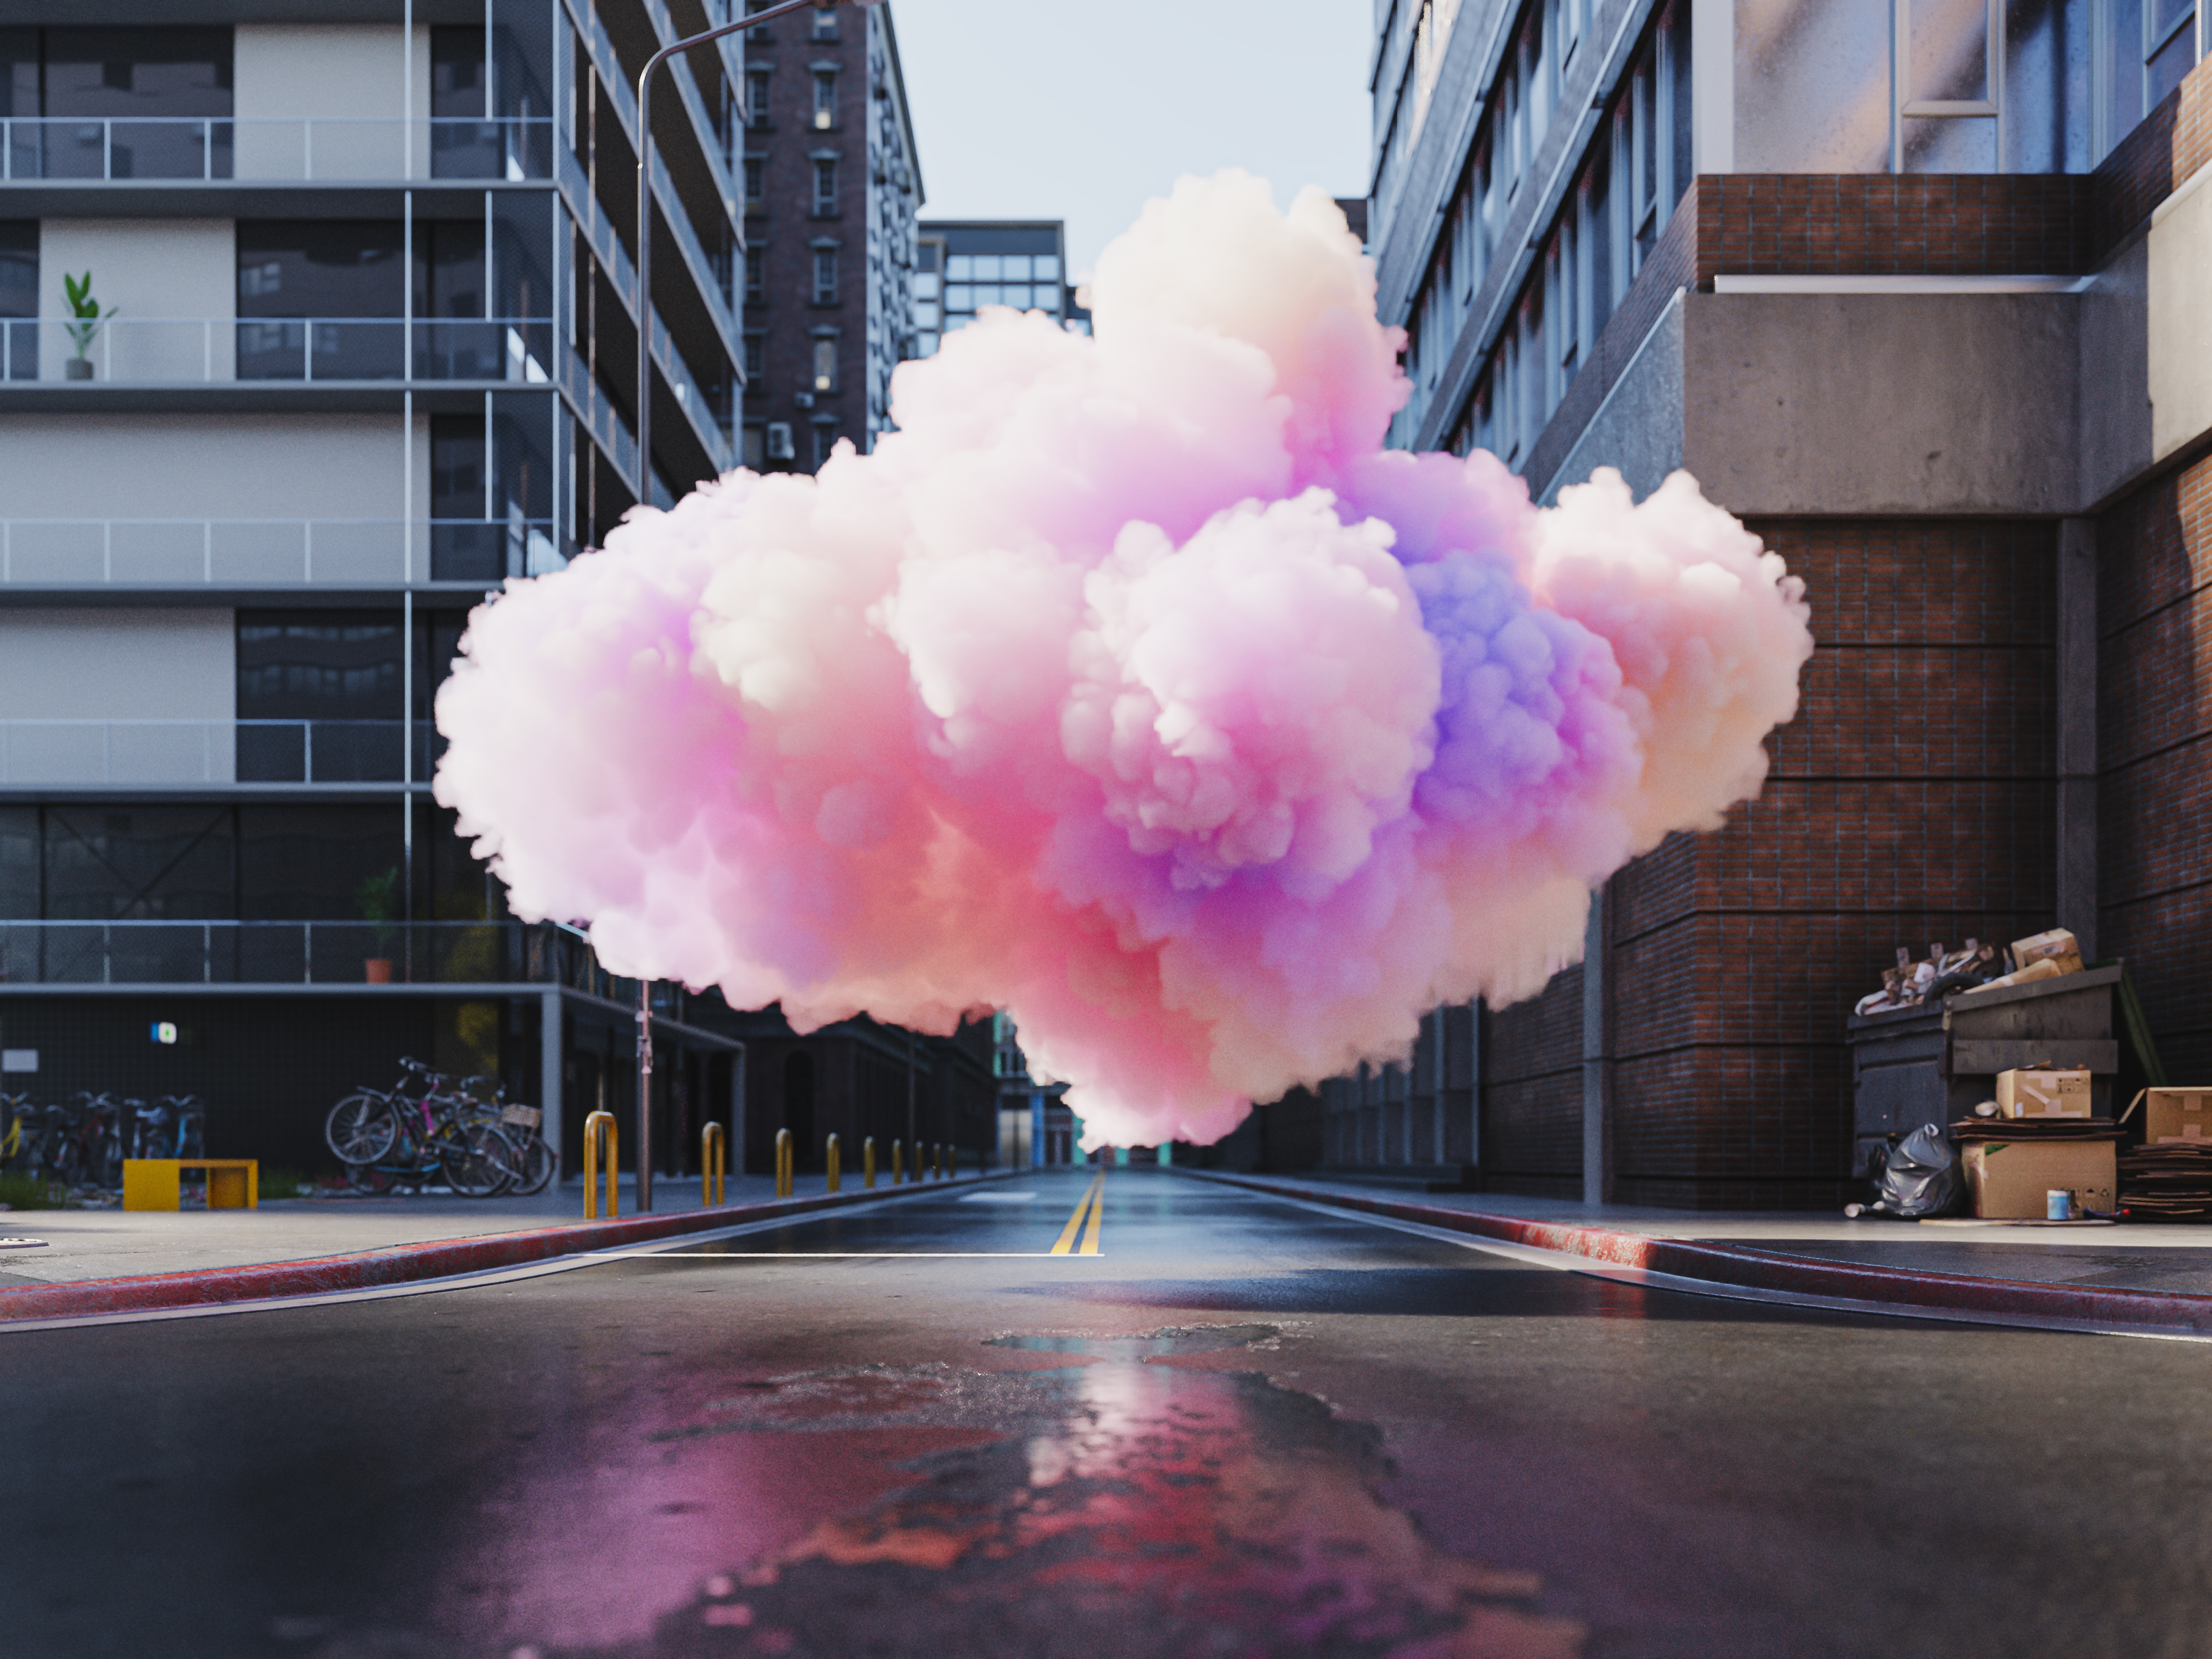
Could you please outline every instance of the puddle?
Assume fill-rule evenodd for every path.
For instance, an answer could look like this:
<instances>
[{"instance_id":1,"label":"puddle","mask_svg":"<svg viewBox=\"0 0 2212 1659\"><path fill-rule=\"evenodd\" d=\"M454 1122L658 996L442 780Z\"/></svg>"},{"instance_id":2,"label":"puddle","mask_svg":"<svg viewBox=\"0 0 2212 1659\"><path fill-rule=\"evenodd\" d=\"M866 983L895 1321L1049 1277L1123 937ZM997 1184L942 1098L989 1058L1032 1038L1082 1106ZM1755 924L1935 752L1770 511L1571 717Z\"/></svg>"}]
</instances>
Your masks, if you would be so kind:
<instances>
[{"instance_id":1,"label":"puddle","mask_svg":"<svg viewBox=\"0 0 2212 1659\"><path fill-rule=\"evenodd\" d=\"M988 1431L989 1443L913 1457L910 1484L815 1528L796 1545L711 1577L643 1640L599 1651L639 1656L927 1656L1112 1659L1574 1659L1583 1651L1581 1626L1540 1613L1534 1575L1488 1569L1439 1550L1374 1490L1388 1467L1376 1430L1337 1419L1322 1401L1249 1371L1176 1367L1159 1360L1279 1343L1279 1326L1169 1328L1143 1335L1004 1335L988 1346L1067 1358L1066 1364L988 1372L945 1364L842 1367L793 1374L728 1390L689 1424L653 1436L665 1458L688 1460L702 1437L923 1425Z\"/></svg>"}]
</instances>

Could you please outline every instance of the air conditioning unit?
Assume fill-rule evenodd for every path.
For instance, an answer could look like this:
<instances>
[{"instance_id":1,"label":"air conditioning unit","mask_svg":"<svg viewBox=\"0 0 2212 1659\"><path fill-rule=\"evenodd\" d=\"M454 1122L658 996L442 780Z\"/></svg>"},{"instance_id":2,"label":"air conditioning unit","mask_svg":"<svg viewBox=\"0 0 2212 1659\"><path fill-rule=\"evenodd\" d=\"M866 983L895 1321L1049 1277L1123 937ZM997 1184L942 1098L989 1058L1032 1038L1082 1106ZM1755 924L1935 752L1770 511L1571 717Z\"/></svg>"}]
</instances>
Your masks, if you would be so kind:
<instances>
[{"instance_id":1,"label":"air conditioning unit","mask_svg":"<svg viewBox=\"0 0 2212 1659\"><path fill-rule=\"evenodd\" d=\"M787 422L769 422L766 428L766 452L770 460L793 460L796 459L792 425Z\"/></svg>"}]
</instances>

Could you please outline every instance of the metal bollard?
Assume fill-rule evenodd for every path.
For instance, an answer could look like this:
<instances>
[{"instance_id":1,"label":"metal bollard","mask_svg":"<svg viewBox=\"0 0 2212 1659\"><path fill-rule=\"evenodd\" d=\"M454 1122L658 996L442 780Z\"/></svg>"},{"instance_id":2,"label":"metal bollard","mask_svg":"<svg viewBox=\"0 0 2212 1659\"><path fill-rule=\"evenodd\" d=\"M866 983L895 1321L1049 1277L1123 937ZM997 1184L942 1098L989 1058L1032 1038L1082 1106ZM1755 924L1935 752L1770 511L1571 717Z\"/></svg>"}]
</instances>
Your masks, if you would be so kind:
<instances>
[{"instance_id":1,"label":"metal bollard","mask_svg":"<svg viewBox=\"0 0 2212 1659\"><path fill-rule=\"evenodd\" d=\"M933 1146L931 1170L933 1179L945 1179L945 1149L942 1143L934 1143Z\"/></svg>"},{"instance_id":2,"label":"metal bollard","mask_svg":"<svg viewBox=\"0 0 2212 1659\"><path fill-rule=\"evenodd\" d=\"M617 1185L618 1133L615 1115L606 1110L595 1110L586 1117L584 1127L584 1218L599 1218L595 1179L599 1167L599 1156L603 1140L605 1148L604 1159L606 1218L614 1218L618 1216Z\"/></svg>"},{"instance_id":3,"label":"metal bollard","mask_svg":"<svg viewBox=\"0 0 2212 1659\"><path fill-rule=\"evenodd\" d=\"M863 1147L864 1173L864 1188L871 1190L874 1189L877 1183L876 1155L875 1139L872 1136L865 1138Z\"/></svg>"},{"instance_id":4,"label":"metal bollard","mask_svg":"<svg viewBox=\"0 0 2212 1659\"><path fill-rule=\"evenodd\" d=\"M827 1192L833 1194L841 1192L841 1150L838 1134L832 1133L828 1136L826 1145Z\"/></svg>"},{"instance_id":5,"label":"metal bollard","mask_svg":"<svg viewBox=\"0 0 2212 1659\"><path fill-rule=\"evenodd\" d=\"M790 1131L786 1128L778 1130L775 1146L775 1178L776 1182L775 1196L781 1200L793 1196L793 1143Z\"/></svg>"},{"instance_id":6,"label":"metal bollard","mask_svg":"<svg viewBox=\"0 0 2212 1659\"><path fill-rule=\"evenodd\" d=\"M726 1136L721 1123L709 1121L702 1129L702 1207L725 1204L724 1184L726 1168Z\"/></svg>"},{"instance_id":7,"label":"metal bollard","mask_svg":"<svg viewBox=\"0 0 2212 1659\"><path fill-rule=\"evenodd\" d=\"M892 1170L891 1181L893 1187L903 1184L904 1177L902 1155L903 1152L903 1142L895 1139L892 1143Z\"/></svg>"}]
</instances>

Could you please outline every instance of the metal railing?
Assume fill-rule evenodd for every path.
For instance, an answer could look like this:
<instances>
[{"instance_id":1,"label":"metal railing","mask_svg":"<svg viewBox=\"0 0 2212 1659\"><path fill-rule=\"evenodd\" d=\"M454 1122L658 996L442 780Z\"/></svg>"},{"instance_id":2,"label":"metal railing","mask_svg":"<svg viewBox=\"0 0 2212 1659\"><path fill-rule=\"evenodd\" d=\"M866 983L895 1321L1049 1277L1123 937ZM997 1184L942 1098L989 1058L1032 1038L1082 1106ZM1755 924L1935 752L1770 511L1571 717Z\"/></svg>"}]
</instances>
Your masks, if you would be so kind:
<instances>
[{"instance_id":1,"label":"metal railing","mask_svg":"<svg viewBox=\"0 0 2212 1659\"><path fill-rule=\"evenodd\" d=\"M132 920L125 921L0 921L0 981L14 984L425 984L529 983L591 991L635 983L608 980L587 939L573 929L550 923L489 922L243 921L222 920Z\"/></svg>"},{"instance_id":2,"label":"metal railing","mask_svg":"<svg viewBox=\"0 0 2212 1659\"><path fill-rule=\"evenodd\" d=\"M0 519L0 586L213 586L233 587L410 583L419 580L475 582L543 574L566 565L552 520L191 520Z\"/></svg>"},{"instance_id":3,"label":"metal railing","mask_svg":"<svg viewBox=\"0 0 2212 1659\"><path fill-rule=\"evenodd\" d=\"M204 384L245 380L316 381L457 380L546 384L554 356L554 324L544 319L248 318L152 319L119 316L86 325L63 319L11 319L0 325L0 380L86 383Z\"/></svg>"},{"instance_id":4,"label":"metal railing","mask_svg":"<svg viewBox=\"0 0 2212 1659\"><path fill-rule=\"evenodd\" d=\"M414 178L521 180L550 178L556 146L550 115L487 118L0 118L0 178L10 182L179 180L330 181Z\"/></svg>"},{"instance_id":5,"label":"metal railing","mask_svg":"<svg viewBox=\"0 0 2212 1659\"><path fill-rule=\"evenodd\" d=\"M0 721L0 784L7 787L108 785L152 787L239 783L329 785L402 782L408 775L408 722L400 720L11 719ZM428 720L413 721L413 778L427 782L446 744Z\"/></svg>"}]
</instances>

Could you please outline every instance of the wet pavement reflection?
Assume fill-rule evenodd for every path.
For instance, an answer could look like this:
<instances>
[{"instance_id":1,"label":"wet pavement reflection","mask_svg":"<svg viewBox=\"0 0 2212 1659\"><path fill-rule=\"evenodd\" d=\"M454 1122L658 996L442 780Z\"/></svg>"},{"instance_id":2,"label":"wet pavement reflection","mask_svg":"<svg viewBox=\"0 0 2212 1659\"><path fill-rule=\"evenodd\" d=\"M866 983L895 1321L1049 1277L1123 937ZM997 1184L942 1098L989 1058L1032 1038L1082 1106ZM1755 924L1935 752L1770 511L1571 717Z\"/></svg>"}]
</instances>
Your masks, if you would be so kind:
<instances>
[{"instance_id":1,"label":"wet pavement reflection","mask_svg":"<svg viewBox=\"0 0 2212 1659\"><path fill-rule=\"evenodd\" d=\"M983 1429L989 1442L903 1459L911 1481L862 1509L822 1522L793 1546L708 1577L693 1602L660 1620L647 1642L595 1651L664 1655L851 1655L1379 1656L1566 1659L1583 1651L1580 1626L1534 1611L1535 1577L1488 1569L1440 1551L1374 1490L1389 1467L1376 1431L1339 1419L1318 1399L1273 1383L1257 1369L1281 1339L1273 1325L1169 1328L1138 1337L1081 1334L1002 1336L991 1347L1050 1358L1048 1369L1002 1371L949 1365L835 1367L780 1376L710 1403L696 1421L653 1434L675 1462L699 1442L733 1435L862 1434L890 1429ZM1254 1370L1192 1369L1177 1359L1248 1351Z\"/></svg>"}]
</instances>

